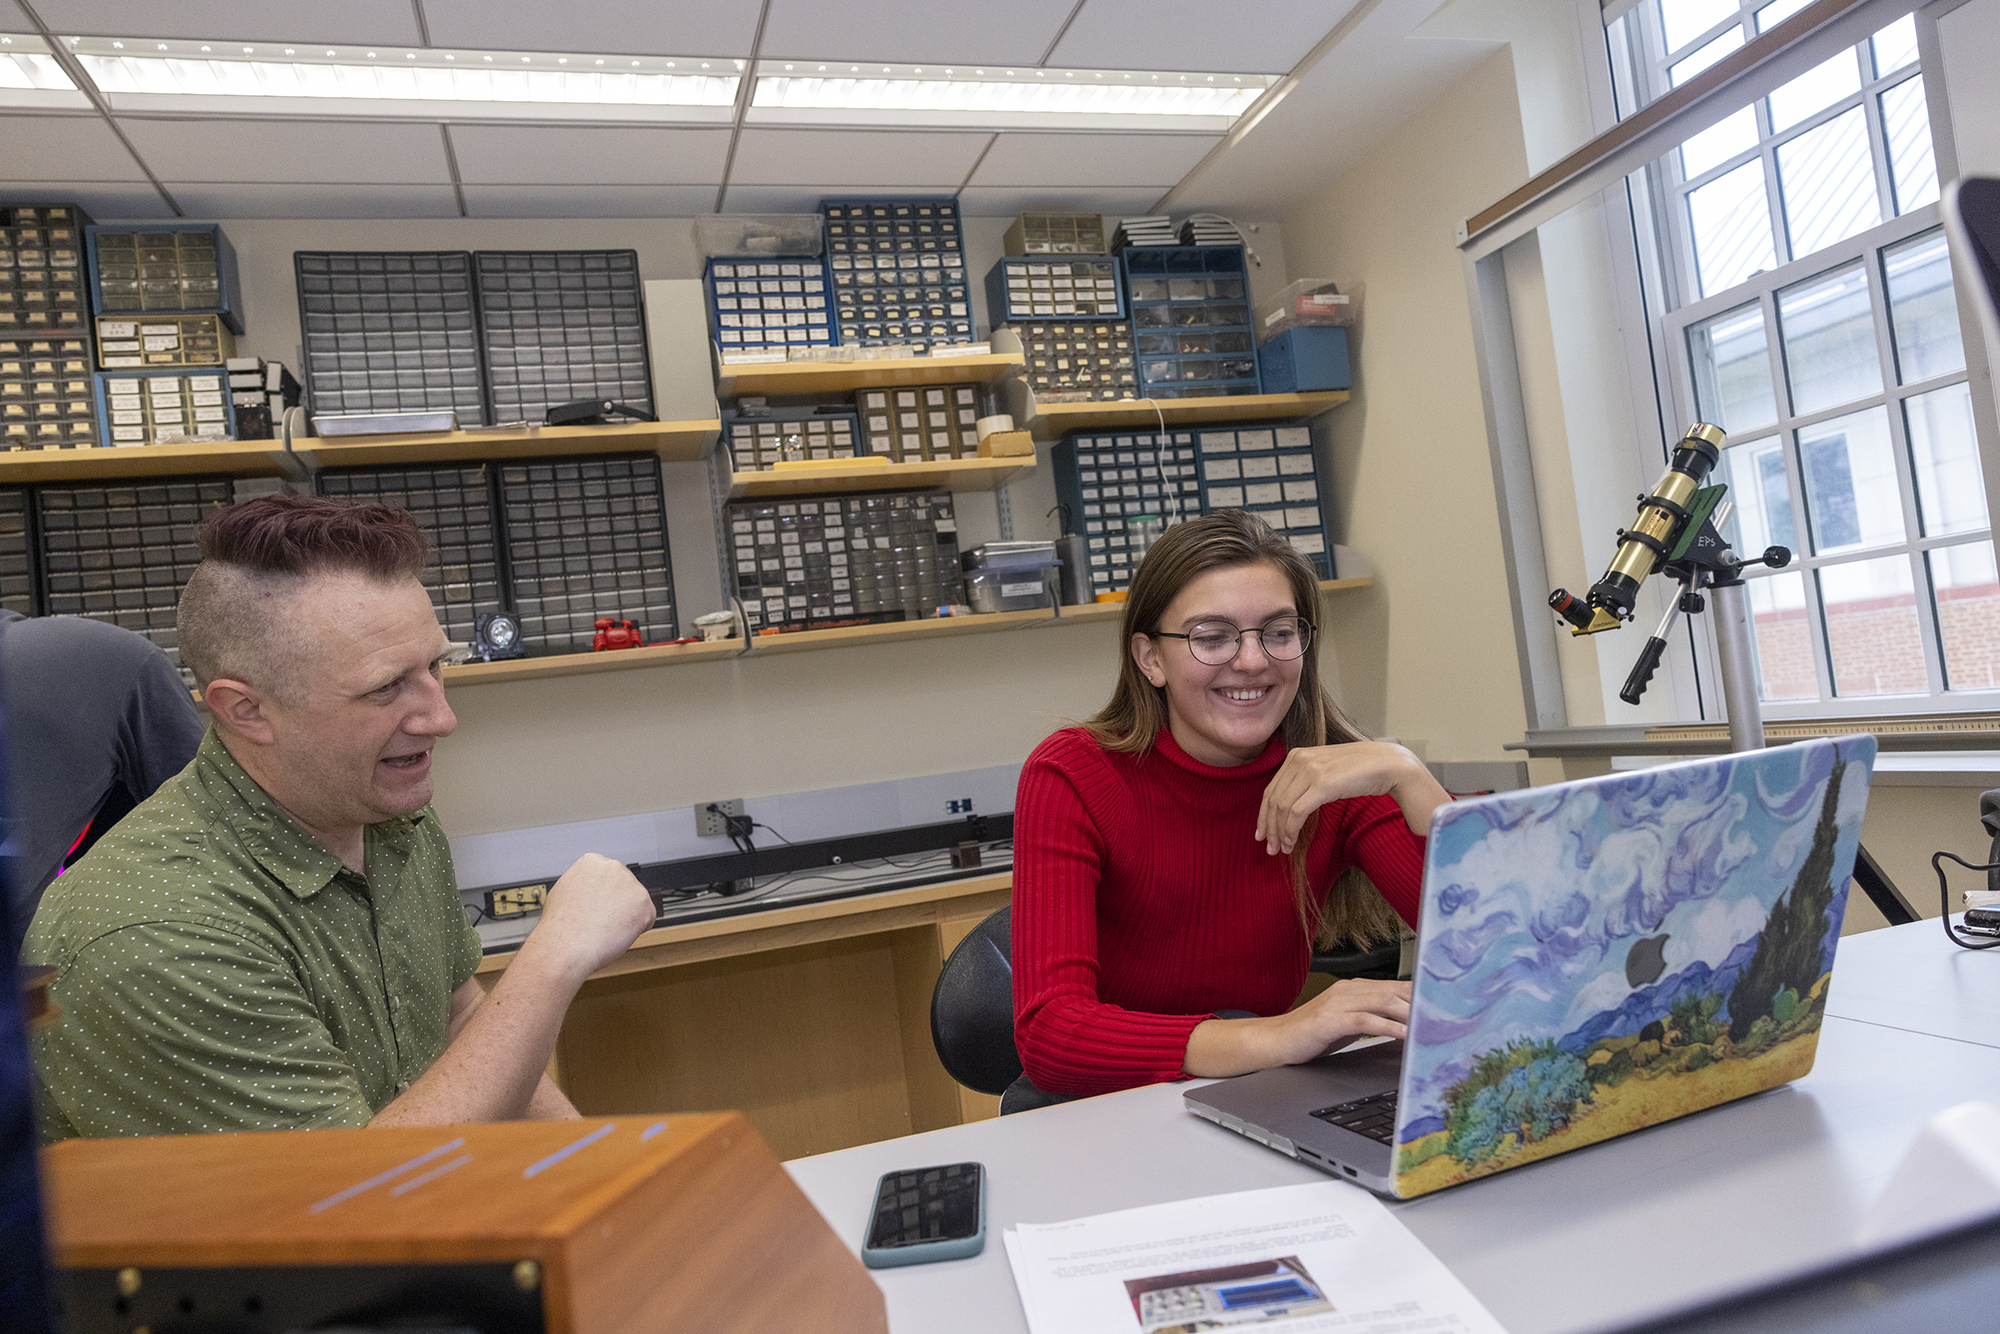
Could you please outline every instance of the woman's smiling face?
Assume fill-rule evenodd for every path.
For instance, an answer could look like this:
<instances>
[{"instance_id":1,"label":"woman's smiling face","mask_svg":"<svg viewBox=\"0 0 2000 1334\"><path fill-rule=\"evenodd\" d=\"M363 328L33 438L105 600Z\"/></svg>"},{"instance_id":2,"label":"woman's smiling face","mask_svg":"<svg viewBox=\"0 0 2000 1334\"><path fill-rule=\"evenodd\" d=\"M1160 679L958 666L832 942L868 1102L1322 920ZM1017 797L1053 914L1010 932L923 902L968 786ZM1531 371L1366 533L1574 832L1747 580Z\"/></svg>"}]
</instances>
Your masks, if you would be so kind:
<instances>
[{"instance_id":1,"label":"woman's smiling face","mask_svg":"<svg viewBox=\"0 0 2000 1334\"><path fill-rule=\"evenodd\" d=\"M1304 659L1274 660L1264 652L1260 634L1243 636L1234 660L1216 667L1197 661L1186 641L1135 635L1130 646L1136 663L1151 682L1165 688L1170 728L1176 742L1192 759L1218 767L1232 767L1259 757L1296 698ZM1288 579L1273 563L1261 563L1212 569L1187 582L1162 615L1158 630L1182 635L1203 623L1225 623L1239 629L1257 629L1277 618L1299 615Z\"/></svg>"}]
</instances>

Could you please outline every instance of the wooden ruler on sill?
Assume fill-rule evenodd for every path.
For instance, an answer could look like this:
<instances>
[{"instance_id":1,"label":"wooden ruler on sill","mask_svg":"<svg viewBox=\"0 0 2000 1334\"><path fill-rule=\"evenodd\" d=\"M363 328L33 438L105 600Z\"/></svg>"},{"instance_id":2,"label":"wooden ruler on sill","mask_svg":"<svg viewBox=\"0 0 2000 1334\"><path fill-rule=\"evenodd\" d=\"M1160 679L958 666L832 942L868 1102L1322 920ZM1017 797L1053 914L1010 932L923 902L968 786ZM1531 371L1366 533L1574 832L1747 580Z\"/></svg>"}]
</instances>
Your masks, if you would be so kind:
<instances>
[{"instance_id":1,"label":"wooden ruler on sill","mask_svg":"<svg viewBox=\"0 0 2000 1334\"><path fill-rule=\"evenodd\" d=\"M1982 712L1974 713L1889 717L1766 721L1763 728L1768 742L1783 742L1869 732L1884 741L1937 742L1936 748L1969 749L2000 748L2000 713ZM1645 734L1648 742L1727 746L1730 732L1726 723L1650 726Z\"/></svg>"}]
</instances>

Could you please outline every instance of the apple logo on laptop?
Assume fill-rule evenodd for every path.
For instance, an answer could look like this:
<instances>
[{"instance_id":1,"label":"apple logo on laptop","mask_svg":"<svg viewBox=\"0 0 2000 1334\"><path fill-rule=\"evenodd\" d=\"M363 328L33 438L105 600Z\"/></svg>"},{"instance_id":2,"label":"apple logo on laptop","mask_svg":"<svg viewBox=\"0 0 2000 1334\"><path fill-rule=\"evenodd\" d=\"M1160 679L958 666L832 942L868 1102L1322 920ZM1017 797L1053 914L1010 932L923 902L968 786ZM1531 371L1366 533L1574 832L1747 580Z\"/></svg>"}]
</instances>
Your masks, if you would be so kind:
<instances>
[{"instance_id":1,"label":"apple logo on laptop","mask_svg":"<svg viewBox=\"0 0 2000 1334\"><path fill-rule=\"evenodd\" d=\"M1665 969L1664 945L1670 938L1669 932L1653 937L1643 938L1635 942L1629 950L1625 963L1625 971L1629 986L1636 988L1654 983Z\"/></svg>"}]
</instances>

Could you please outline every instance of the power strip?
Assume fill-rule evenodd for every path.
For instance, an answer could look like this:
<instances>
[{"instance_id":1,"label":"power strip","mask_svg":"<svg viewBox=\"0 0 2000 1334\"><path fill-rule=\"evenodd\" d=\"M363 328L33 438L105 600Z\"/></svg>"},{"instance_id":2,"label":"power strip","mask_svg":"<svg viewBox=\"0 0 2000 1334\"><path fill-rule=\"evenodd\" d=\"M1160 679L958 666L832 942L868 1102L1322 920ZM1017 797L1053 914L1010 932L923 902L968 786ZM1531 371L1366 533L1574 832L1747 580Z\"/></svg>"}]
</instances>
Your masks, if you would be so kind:
<instances>
[{"instance_id":1,"label":"power strip","mask_svg":"<svg viewBox=\"0 0 2000 1334\"><path fill-rule=\"evenodd\" d=\"M522 916L543 910L548 887L545 883L491 890L486 893L486 912L491 919L500 920Z\"/></svg>"}]
</instances>

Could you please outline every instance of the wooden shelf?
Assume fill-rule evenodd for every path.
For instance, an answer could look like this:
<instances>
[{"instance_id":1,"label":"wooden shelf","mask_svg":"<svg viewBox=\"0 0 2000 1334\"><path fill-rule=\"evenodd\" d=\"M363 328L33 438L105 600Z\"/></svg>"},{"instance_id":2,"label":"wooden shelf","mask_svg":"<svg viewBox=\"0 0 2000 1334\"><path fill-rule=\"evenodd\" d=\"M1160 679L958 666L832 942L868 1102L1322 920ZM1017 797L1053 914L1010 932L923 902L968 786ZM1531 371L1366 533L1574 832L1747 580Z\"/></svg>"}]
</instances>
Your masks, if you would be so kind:
<instances>
[{"instance_id":1,"label":"wooden shelf","mask_svg":"<svg viewBox=\"0 0 2000 1334\"><path fill-rule=\"evenodd\" d=\"M1163 419L1168 426L1235 421L1269 421L1313 417L1349 400L1348 391L1326 391L1313 393L1256 395L1171 399L1037 404L1029 428L1037 441L1052 441L1077 431L1134 430L1154 428Z\"/></svg>"},{"instance_id":2,"label":"wooden shelf","mask_svg":"<svg viewBox=\"0 0 2000 1334\"><path fill-rule=\"evenodd\" d=\"M873 360L751 363L719 366L716 389L718 398L793 396L850 392L857 389L932 384L994 383L1025 366L1024 358L1017 354L989 354L975 356L906 358Z\"/></svg>"},{"instance_id":3,"label":"wooden shelf","mask_svg":"<svg viewBox=\"0 0 2000 1334\"><path fill-rule=\"evenodd\" d=\"M732 473L730 498L757 497L899 489L948 489L958 491L992 491L1035 467L1033 455L1008 457L897 463L792 471L758 470Z\"/></svg>"},{"instance_id":4,"label":"wooden shelf","mask_svg":"<svg viewBox=\"0 0 2000 1334\"><path fill-rule=\"evenodd\" d=\"M227 474L282 475L287 469L281 442L269 440L232 441L210 443L106 447L54 450L27 450L0 452L0 485L72 481L82 482L180 475Z\"/></svg>"},{"instance_id":5,"label":"wooden shelf","mask_svg":"<svg viewBox=\"0 0 2000 1334\"><path fill-rule=\"evenodd\" d=\"M671 644L596 653L554 655L489 662L471 662L444 667L444 679L448 685L468 685L638 669L736 656L743 650L741 639L680 645Z\"/></svg>"},{"instance_id":6,"label":"wooden shelf","mask_svg":"<svg viewBox=\"0 0 2000 1334\"><path fill-rule=\"evenodd\" d=\"M651 450L670 462L701 461L721 434L719 420L694 420L443 432L294 439L295 449L319 467L390 465Z\"/></svg>"},{"instance_id":7,"label":"wooden shelf","mask_svg":"<svg viewBox=\"0 0 2000 1334\"><path fill-rule=\"evenodd\" d=\"M1121 601L1063 608L1063 620L1070 621L1110 620L1122 616L1125 604ZM1321 580L1319 585L1322 596L1374 586L1372 576L1347 579Z\"/></svg>"},{"instance_id":8,"label":"wooden shelf","mask_svg":"<svg viewBox=\"0 0 2000 1334\"><path fill-rule=\"evenodd\" d=\"M1124 603L1101 603L1092 605L852 626L754 637L747 644L742 640L519 659L502 662L465 664L445 667L445 682L453 687L674 665L725 658L752 658L871 644L999 632L1032 627L1100 624L1123 616ZM1373 577L1320 581L1323 596L1373 586Z\"/></svg>"},{"instance_id":9,"label":"wooden shelf","mask_svg":"<svg viewBox=\"0 0 2000 1334\"><path fill-rule=\"evenodd\" d=\"M1068 613L1081 608L1059 608L840 627L831 629L756 636L746 656L754 658L848 646L998 632L1041 624L1058 625L1074 620Z\"/></svg>"}]
</instances>

